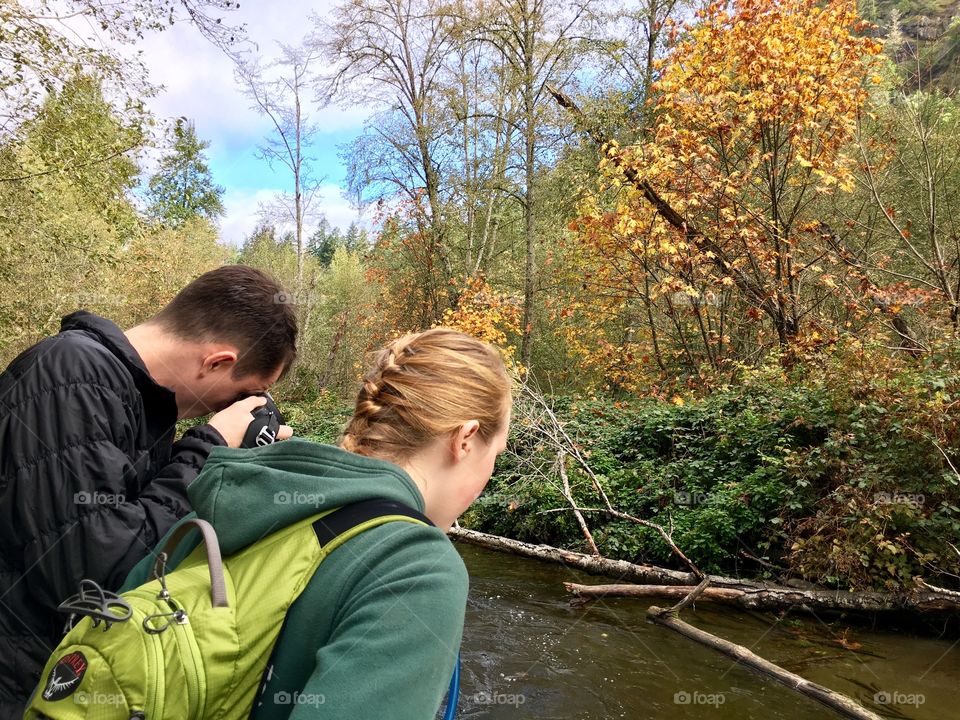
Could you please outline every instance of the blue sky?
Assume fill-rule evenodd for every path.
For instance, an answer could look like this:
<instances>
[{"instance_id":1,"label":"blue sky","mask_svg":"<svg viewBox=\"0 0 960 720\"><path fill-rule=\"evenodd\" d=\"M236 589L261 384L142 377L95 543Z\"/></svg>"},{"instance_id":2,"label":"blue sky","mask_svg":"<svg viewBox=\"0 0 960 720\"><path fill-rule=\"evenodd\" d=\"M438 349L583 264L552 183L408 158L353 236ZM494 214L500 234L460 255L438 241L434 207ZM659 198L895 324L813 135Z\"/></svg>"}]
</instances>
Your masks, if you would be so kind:
<instances>
[{"instance_id":1,"label":"blue sky","mask_svg":"<svg viewBox=\"0 0 960 720\"><path fill-rule=\"evenodd\" d=\"M179 24L167 31L149 36L135 46L153 81L166 88L148 103L158 119L184 116L194 121L199 138L210 142L207 155L215 181L225 188L224 204L227 213L220 223L221 239L237 246L258 224L258 207L289 186L289 176L281 165L271 166L256 157L258 144L262 143L270 128L267 120L253 111L234 80L231 61L187 24ZM312 107L312 119L321 127L310 155L315 158L315 176L324 177L318 208L332 225L344 227L354 220L365 221L341 193L345 170L338 157L338 146L349 142L359 134L372 109L351 103L348 107ZM326 16L336 3L331 0L307 2L300 0L248 0L230 17L245 25L252 40L256 42L265 61L272 59L278 38L289 44L297 44L310 27L310 15Z\"/></svg>"},{"instance_id":2,"label":"blue sky","mask_svg":"<svg viewBox=\"0 0 960 720\"><path fill-rule=\"evenodd\" d=\"M198 133L211 144L206 153L209 164L217 182L222 185L229 183L229 187L236 191L250 191L270 187L282 187L289 182L289 170L277 162L273 168L258 157L258 144L262 142L262 136L237 137L223 134L216 137L202 134L202 129L198 126ZM322 132L309 153L317 174L328 185L341 185L345 180L346 169L338 157L341 145L348 143L355 138L361 129L361 125L335 130Z\"/></svg>"}]
</instances>

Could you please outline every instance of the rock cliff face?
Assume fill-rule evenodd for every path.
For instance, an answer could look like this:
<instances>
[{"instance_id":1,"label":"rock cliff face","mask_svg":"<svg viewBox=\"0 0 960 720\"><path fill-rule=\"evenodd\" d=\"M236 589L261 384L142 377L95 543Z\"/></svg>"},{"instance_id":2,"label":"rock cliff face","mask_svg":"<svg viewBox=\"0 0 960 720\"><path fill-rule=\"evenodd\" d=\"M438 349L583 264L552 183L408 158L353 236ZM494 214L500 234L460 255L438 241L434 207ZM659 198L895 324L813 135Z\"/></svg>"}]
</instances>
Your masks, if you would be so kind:
<instances>
[{"instance_id":1,"label":"rock cliff face","mask_svg":"<svg viewBox=\"0 0 960 720\"><path fill-rule=\"evenodd\" d=\"M960 86L960 0L859 0L860 15L879 26L876 34L896 45L889 50L893 56L903 67L908 78L907 85L916 89L918 81L927 89L937 89L952 92Z\"/></svg>"},{"instance_id":2,"label":"rock cliff face","mask_svg":"<svg viewBox=\"0 0 960 720\"><path fill-rule=\"evenodd\" d=\"M906 37L918 40L932 42L941 39L948 31L953 18L953 14L945 16L916 15L909 19L901 20L901 30Z\"/></svg>"}]
</instances>

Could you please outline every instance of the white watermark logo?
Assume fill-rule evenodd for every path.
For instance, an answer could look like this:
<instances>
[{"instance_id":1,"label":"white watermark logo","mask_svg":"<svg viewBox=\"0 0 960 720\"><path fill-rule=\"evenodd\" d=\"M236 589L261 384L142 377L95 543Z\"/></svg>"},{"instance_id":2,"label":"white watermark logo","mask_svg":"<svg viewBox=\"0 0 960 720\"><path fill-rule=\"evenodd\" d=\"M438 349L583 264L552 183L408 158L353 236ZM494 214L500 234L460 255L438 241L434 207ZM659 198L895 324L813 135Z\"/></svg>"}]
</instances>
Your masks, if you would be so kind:
<instances>
[{"instance_id":1,"label":"white watermark logo","mask_svg":"<svg viewBox=\"0 0 960 720\"><path fill-rule=\"evenodd\" d=\"M74 494L74 503L78 505L106 505L117 506L125 502L125 496L122 494L108 493L96 491L81 491Z\"/></svg>"},{"instance_id":2,"label":"white watermark logo","mask_svg":"<svg viewBox=\"0 0 960 720\"><path fill-rule=\"evenodd\" d=\"M124 305L128 304L128 299L126 295L114 293L81 292L65 295L63 299L70 298L73 304L77 306L108 305Z\"/></svg>"},{"instance_id":3,"label":"white watermark logo","mask_svg":"<svg viewBox=\"0 0 960 720\"><path fill-rule=\"evenodd\" d=\"M925 703L925 695L917 693L904 693L897 691L881 691L874 694L873 699L875 704L880 705L893 705L918 707Z\"/></svg>"},{"instance_id":4,"label":"white watermark logo","mask_svg":"<svg viewBox=\"0 0 960 720\"><path fill-rule=\"evenodd\" d=\"M697 492L678 491L674 493L674 503L683 506L693 506L711 504L717 500L712 493Z\"/></svg>"},{"instance_id":5,"label":"white watermark logo","mask_svg":"<svg viewBox=\"0 0 960 720\"><path fill-rule=\"evenodd\" d=\"M305 292L297 293L283 292L275 293L273 298L274 304L305 305L311 305L316 304L324 299L323 295Z\"/></svg>"},{"instance_id":6,"label":"white watermark logo","mask_svg":"<svg viewBox=\"0 0 960 720\"><path fill-rule=\"evenodd\" d=\"M274 494L274 504L279 505L309 505L315 507L319 507L325 503L325 495L318 493L310 493L296 492L280 491Z\"/></svg>"},{"instance_id":7,"label":"white watermark logo","mask_svg":"<svg viewBox=\"0 0 960 720\"><path fill-rule=\"evenodd\" d=\"M274 694L274 703L277 705L304 705L317 706L325 704L325 696L321 694L306 693L302 693L295 691L291 693L284 691L280 691Z\"/></svg>"},{"instance_id":8,"label":"white watermark logo","mask_svg":"<svg viewBox=\"0 0 960 720\"><path fill-rule=\"evenodd\" d=\"M114 694L95 691L94 692L86 691L77 691L73 696L73 700L75 704L87 706L92 705L100 705L119 706L125 704L125 698L123 694L115 693Z\"/></svg>"},{"instance_id":9,"label":"white watermark logo","mask_svg":"<svg viewBox=\"0 0 960 720\"><path fill-rule=\"evenodd\" d=\"M678 705L708 705L718 707L725 703L725 693L709 693L680 691L674 694L674 703Z\"/></svg>"},{"instance_id":10,"label":"white watermark logo","mask_svg":"<svg viewBox=\"0 0 960 720\"><path fill-rule=\"evenodd\" d=\"M508 705L519 706L525 704L525 696L522 694L511 694L491 692L481 692L474 694L473 699L474 703L478 705Z\"/></svg>"},{"instance_id":11,"label":"white watermark logo","mask_svg":"<svg viewBox=\"0 0 960 720\"><path fill-rule=\"evenodd\" d=\"M874 494L874 503L895 504L909 505L918 508L925 505L926 499L923 494L911 493L903 493L896 491L891 493L885 492L879 492Z\"/></svg>"}]
</instances>

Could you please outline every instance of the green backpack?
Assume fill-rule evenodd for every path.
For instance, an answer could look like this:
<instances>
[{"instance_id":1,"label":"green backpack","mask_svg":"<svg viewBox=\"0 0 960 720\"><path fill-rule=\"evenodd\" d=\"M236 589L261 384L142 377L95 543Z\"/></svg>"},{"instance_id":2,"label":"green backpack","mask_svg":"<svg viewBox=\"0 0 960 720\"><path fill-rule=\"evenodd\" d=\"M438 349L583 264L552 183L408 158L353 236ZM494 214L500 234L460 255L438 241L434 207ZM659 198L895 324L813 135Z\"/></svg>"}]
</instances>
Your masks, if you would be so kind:
<instances>
[{"instance_id":1,"label":"green backpack","mask_svg":"<svg viewBox=\"0 0 960 720\"><path fill-rule=\"evenodd\" d=\"M397 520L429 524L428 518L400 503L374 499L346 506L295 523L222 560L213 527L203 519L183 519L159 553L154 571L156 579L118 596L104 591L89 579L81 582L81 592L61 605L61 609L84 616L67 634L49 660L24 716L25 720L150 720L231 719L248 718L287 611L304 589L325 557L339 545L369 528ZM164 562L192 528L199 529L203 540L171 573L165 573Z\"/></svg>"}]
</instances>

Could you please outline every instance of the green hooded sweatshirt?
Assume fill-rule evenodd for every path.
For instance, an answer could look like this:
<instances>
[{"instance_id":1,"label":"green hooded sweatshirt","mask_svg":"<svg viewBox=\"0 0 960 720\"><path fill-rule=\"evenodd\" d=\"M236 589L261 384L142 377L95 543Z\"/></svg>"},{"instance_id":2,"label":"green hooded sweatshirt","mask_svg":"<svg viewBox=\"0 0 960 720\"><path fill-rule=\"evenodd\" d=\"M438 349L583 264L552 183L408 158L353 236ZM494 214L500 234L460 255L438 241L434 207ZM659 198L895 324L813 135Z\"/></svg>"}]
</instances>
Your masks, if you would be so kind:
<instances>
[{"instance_id":1,"label":"green hooded sweatshirt","mask_svg":"<svg viewBox=\"0 0 960 720\"><path fill-rule=\"evenodd\" d=\"M269 680L251 717L257 720L324 718L423 720L434 718L444 697L460 648L468 585L466 568L446 534L434 527L399 521L374 527L347 541L327 558L289 611L275 650ZM229 555L288 525L327 509L377 497L400 502L424 513L423 497L405 470L389 462L361 456L330 446L295 438L257 449L215 447L187 493L197 516L210 522L217 532L223 555ZM124 591L149 580L153 556L140 562L125 580ZM174 566L192 550L183 543L170 562Z\"/></svg>"}]
</instances>

